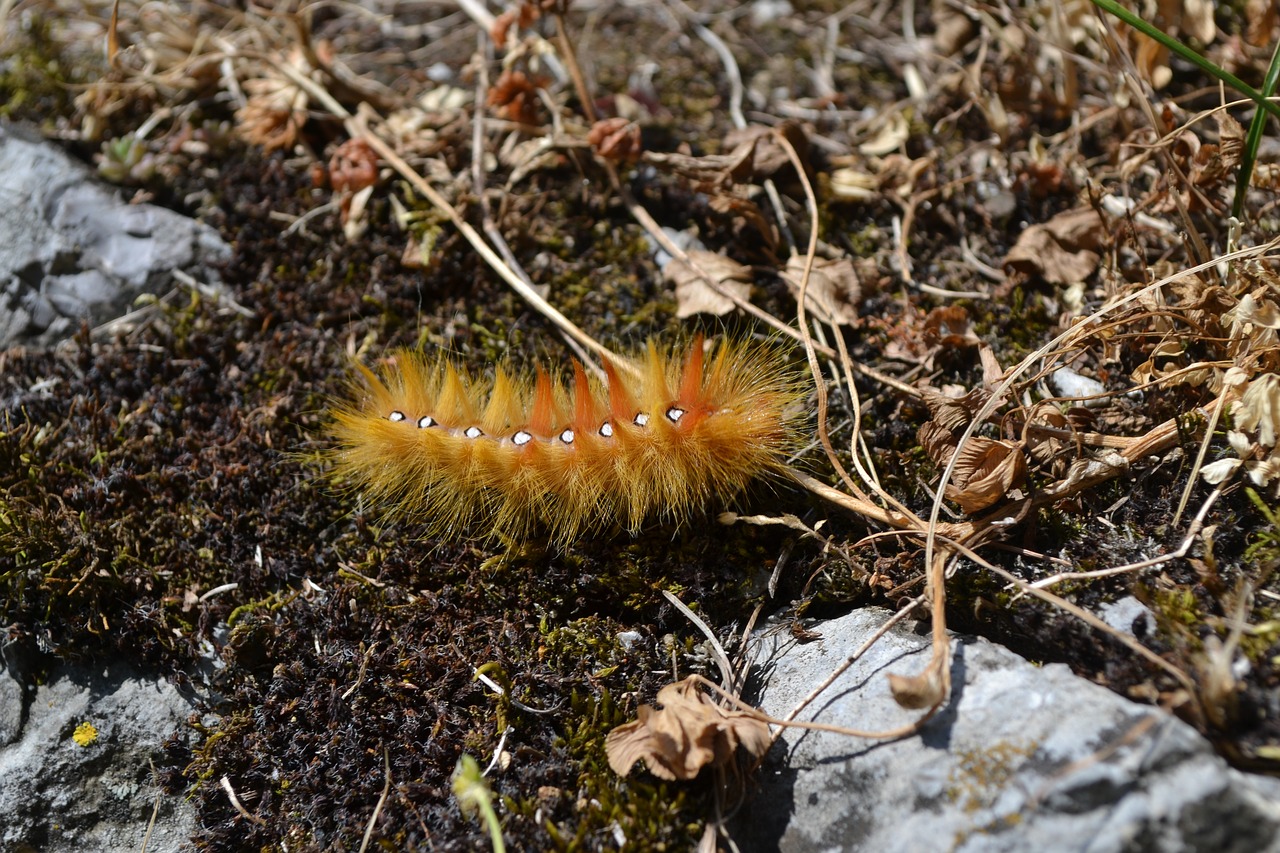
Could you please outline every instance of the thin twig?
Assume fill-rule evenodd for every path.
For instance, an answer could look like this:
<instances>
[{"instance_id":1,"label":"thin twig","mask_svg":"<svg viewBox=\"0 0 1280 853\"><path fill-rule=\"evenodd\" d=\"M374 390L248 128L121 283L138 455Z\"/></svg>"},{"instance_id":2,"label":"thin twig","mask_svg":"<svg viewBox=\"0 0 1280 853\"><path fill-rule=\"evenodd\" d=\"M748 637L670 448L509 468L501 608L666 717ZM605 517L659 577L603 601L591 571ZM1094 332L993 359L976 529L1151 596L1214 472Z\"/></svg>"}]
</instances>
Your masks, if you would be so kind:
<instances>
[{"instance_id":1,"label":"thin twig","mask_svg":"<svg viewBox=\"0 0 1280 853\"><path fill-rule=\"evenodd\" d=\"M1179 547L1173 551L1160 556L1112 568L1082 572L1064 572L1036 581L1028 586L1037 589L1044 589L1066 580L1078 580L1093 579L1134 572L1185 557L1203 528L1209 510L1223 492L1220 485L1207 498L1190 525L1188 531Z\"/></svg>"},{"instance_id":2,"label":"thin twig","mask_svg":"<svg viewBox=\"0 0 1280 853\"><path fill-rule=\"evenodd\" d=\"M384 756L385 778L383 789L364 833L358 853L365 853L370 842L374 828L389 794L392 779L389 761L389 753L384 747Z\"/></svg>"},{"instance_id":3,"label":"thin twig","mask_svg":"<svg viewBox=\"0 0 1280 853\"><path fill-rule=\"evenodd\" d=\"M725 683L732 690L736 692L740 689L740 679L738 674L733 668L723 647L707 623L698 616L676 596L667 590L662 590L664 597L698 628L703 633L712 649L717 665L720 669Z\"/></svg>"},{"instance_id":4,"label":"thin twig","mask_svg":"<svg viewBox=\"0 0 1280 853\"><path fill-rule=\"evenodd\" d=\"M890 630L912 612L924 601L924 596L918 596L894 614L869 638L856 650L851 654L822 682L814 688L810 692L797 706L790 711L784 719L789 721L794 719L838 679Z\"/></svg>"},{"instance_id":5,"label":"thin twig","mask_svg":"<svg viewBox=\"0 0 1280 853\"><path fill-rule=\"evenodd\" d=\"M241 816L260 826L266 826L266 821L256 815L250 813L241 803L227 775L223 775L219 782L220 786L224 789L232 805Z\"/></svg>"}]
</instances>

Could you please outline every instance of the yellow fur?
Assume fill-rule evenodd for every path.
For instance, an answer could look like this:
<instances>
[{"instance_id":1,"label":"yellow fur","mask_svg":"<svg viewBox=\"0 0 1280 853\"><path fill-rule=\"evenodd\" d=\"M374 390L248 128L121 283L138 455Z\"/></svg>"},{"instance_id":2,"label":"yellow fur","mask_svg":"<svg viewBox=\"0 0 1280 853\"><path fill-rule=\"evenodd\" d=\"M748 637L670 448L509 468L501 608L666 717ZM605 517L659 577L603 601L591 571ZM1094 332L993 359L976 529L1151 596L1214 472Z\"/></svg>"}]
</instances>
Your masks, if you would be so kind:
<instances>
[{"instance_id":1,"label":"yellow fur","mask_svg":"<svg viewBox=\"0 0 1280 853\"><path fill-rule=\"evenodd\" d=\"M606 532L615 525L634 534L651 517L678 524L702 507L724 504L758 477L780 473L786 454L794 448L803 387L772 345L723 342L703 361L690 346L668 355L651 343L638 360L640 379L611 375L609 386L577 376L569 386L543 378L541 406L538 381L497 371L492 382L475 381L447 360L401 349L378 374L360 366L364 382L360 402L335 410L332 423L334 476L394 514L425 525L434 537L525 538L541 528L559 548L585 533ZM434 419L435 425L418 427L423 417ZM607 420L613 436L600 434ZM484 436L467 437L478 428Z\"/></svg>"}]
</instances>

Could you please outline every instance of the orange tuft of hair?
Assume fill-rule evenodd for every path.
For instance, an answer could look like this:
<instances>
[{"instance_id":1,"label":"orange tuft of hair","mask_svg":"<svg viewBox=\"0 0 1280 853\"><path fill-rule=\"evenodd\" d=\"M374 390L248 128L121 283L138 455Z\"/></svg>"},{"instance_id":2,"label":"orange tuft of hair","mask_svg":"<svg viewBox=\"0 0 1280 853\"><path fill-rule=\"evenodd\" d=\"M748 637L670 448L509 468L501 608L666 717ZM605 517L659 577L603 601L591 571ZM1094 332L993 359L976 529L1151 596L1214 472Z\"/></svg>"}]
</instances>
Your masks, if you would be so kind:
<instances>
[{"instance_id":1,"label":"orange tuft of hair","mask_svg":"<svg viewBox=\"0 0 1280 853\"><path fill-rule=\"evenodd\" d=\"M758 478L781 475L787 455L796 447L805 388L776 345L723 341L707 354L700 338L668 352L651 341L637 360L636 375L623 374L606 363L606 382L595 382L576 361L567 386L538 366L532 379L499 368L490 383L474 379L447 359L401 349L377 373L360 365L359 402L337 408L332 423L334 477L396 516L424 524L432 536L522 539L542 529L558 548L585 534L618 526L634 535L648 519L680 524L708 505L727 503Z\"/></svg>"}]
</instances>

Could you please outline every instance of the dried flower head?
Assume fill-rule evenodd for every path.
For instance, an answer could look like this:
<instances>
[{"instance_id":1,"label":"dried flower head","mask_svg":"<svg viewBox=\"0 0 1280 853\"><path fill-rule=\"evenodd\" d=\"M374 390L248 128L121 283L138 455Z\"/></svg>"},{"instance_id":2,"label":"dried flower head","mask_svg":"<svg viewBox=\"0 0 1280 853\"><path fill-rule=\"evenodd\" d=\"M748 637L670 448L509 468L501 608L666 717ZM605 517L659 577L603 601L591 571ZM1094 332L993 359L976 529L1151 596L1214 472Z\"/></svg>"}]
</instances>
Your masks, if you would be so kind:
<instances>
[{"instance_id":1,"label":"dried flower head","mask_svg":"<svg viewBox=\"0 0 1280 853\"><path fill-rule=\"evenodd\" d=\"M636 123L620 117L613 117L600 120L589 131L587 140L597 155L612 162L634 162L638 160L642 149L640 127Z\"/></svg>"},{"instance_id":2,"label":"dried flower head","mask_svg":"<svg viewBox=\"0 0 1280 853\"><path fill-rule=\"evenodd\" d=\"M290 148L295 142L308 117L307 112L309 97L305 90L284 73L275 69L266 69L262 76L244 81L243 87L248 96L247 102L236 114L239 133L250 143L260 145L268 150ZM312 72L308 59L300 49L294 48L287 61L288 66L300 74L306 75ZM332 48L326 42L320 42L315 46L322 59L332 58Z\"/></svg>"},{"instance_id":3,"label":"dried flower head","mask_svg":"<svg viewBox=\"0 0 1280 853\"><path fill-rule=\"evenodd\" d=\"M378 163L376 154L364 139L350 139L336 149L330 159L329 168L331 186L335 192L358 191L375 183L378 175Z\"/></svg>"},{"instance_id":4,"label":"dried flower head","mask_svg":"<svg viewBox=\"0 0 1280 853\"><path fill-rule=\"evenodd\" d=\"M514 122L529 125L535 125L538 119L537 108L538 101L537 90L546 84L541 78L530 78L524 71L506 69L490 88L487 99L488 106L495 108L500 116Z\"/></svg>"}]
</instances>

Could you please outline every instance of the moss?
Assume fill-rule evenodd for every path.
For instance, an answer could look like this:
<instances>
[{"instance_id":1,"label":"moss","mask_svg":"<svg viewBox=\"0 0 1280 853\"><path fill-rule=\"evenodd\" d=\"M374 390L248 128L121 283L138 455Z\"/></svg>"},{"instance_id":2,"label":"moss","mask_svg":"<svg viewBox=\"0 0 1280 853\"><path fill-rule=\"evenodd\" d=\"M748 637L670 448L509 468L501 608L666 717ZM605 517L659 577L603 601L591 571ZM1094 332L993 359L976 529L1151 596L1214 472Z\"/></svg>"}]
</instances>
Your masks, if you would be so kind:
<instances>
[{"instance_id":1,"label":"moss","mask_svg":"<svg viewBox=\"0 0 1280 853\"><path fill-rule=\"evenodd\" d=\"M631 842L656 851L692 850L701 834L702 822L695 815L706 814L712 792L706 784L689 785L663 782L640 773L622 780L609 768L604 748L605 735L615 727L634 718L634 710L616 706L610 693L604 692L597 701L577 693L571 697L570 711L577 722L568 729L560 744L579 769L575 781L574 825L556 826L552 835L556 850L570 850L594 847L615 831Z\"/></svg>"},{"instance_id":2,"label":"moss","mask_svg":"<svg viewBox=\"0 0 1280 853\"><path fill-rule=\"evenodd\" d=\"M67 57L63 55L53 36L54 19L47 14L13 15L5 26L22 29L17 33L6 33L14 50L0 57L0 119L37 118L48 132L53 132L56 118L70 114L72 97L76 86L89 73L89 69L77 70Z\"/></svg>"}]
</instances>

